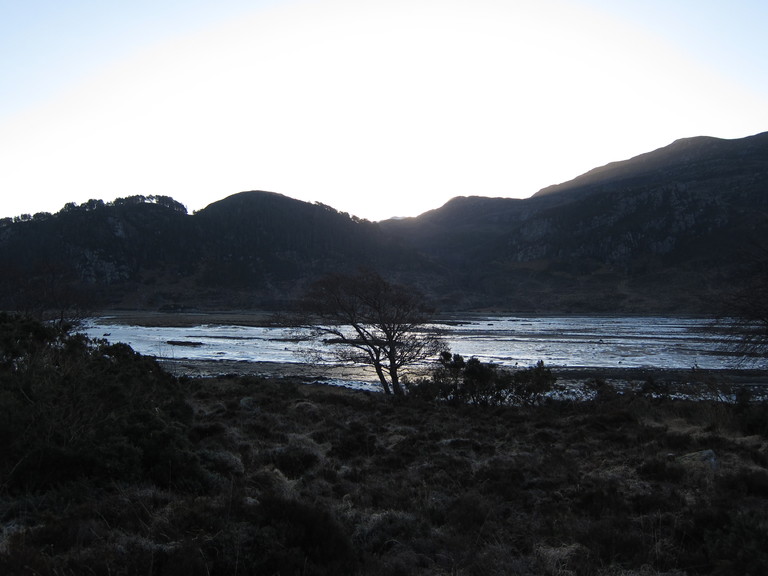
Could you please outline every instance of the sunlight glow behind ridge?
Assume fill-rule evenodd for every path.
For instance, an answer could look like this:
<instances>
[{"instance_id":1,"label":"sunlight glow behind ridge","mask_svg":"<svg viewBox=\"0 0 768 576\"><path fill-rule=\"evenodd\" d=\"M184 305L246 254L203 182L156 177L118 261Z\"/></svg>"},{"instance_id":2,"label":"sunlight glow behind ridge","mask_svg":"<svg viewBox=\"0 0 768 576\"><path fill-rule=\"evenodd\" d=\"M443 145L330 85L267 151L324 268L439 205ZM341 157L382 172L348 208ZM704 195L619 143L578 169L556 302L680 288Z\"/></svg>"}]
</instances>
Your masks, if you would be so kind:
<instances>
[{"instance_id":1,"label":"sunlight glow behind ridge","mask_svg":"<svg viewBox=\"0 0 768 576\"><path fill-rule=\"evenodd\" d=\"M65 202L139 194L170 194L193 210L241 190L265 189L308 201L317 201L372 220L423 213L458 195L527 197L546 186L570 179L592 168L660 147L678 138L705 134L728 138L745 136L764 128L768 115L763 101L720 80L695 61L686 60L657 39L573 2L417 1L334 1L283 2L221 25L161 44L118 64L65 95L0 122L2 216L60 208Z\"/></svg>"}]
</instances>

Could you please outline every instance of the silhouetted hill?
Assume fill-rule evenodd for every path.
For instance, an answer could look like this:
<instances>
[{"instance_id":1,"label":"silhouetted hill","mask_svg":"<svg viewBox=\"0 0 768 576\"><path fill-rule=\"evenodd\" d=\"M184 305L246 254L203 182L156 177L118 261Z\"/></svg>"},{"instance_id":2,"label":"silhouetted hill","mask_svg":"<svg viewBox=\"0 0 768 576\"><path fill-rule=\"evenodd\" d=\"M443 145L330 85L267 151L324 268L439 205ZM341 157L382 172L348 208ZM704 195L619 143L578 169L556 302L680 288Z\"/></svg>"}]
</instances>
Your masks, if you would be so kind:
<instances>
[{"instance_id":1,"label":"silhouetted hill","mask_svg":"<svg viewBox=\"0 0 768 576\"><path fill-rule=\"evenodd\" d=\"M706 310L705 299L748 274L756 245L764 245L768 236L768 133L737 140L694 138L677 141L666 148L593 170L569 182L550 187L525 200L475 197L455 198L442 207L415 218L381 223L384 228L453 271L455 292L464 306L493 306L532 311L653 311L678 312Z\"/></svg>"},{"instance_id":2,"label":"silhouetted hill","mask_svg":"<svg viewBox=\"0 0 768 576\"><path fill-rule=\"evenodd\" d=\"M590 171L568 182L548 187L538 192L534 197L564 193L571 195L609 191L627 191L635 187L662 186L671 181L697 183L708 181L712 184L734 178L748 178L765 172L768 161L768 132L741 139L730 140L708 137L681 138L670 145L625 161L613 162Z\"/></svg>"},{"instance_id":3,"label":"silhouetted hill","mask_svg":"<svg viewBox=\"0 0 768 576\"><path fill-rule=\"evenodd\" d=\"M215 203L194 215L194 225L199 235L200 253L199 271L201 284L210 288L224 288L237 291L249 298L248 294L260 293L263 303L272 299L284 300L297 295L307 282L329 272L351 272L361 268L386 270L390 274L412 276L425 264L420 257L402 248L393 248L376 223L360 219L319 203L311 204L268 192L244 192ZM245 306L254 302L243 302Z\"/></svg>"},{"instance_id":4,"label":"silhouetted hill","mask_svg":"<svg viewBox=\"0 0 768 576\"><path fill-rule=\"evenodd\" d=\"M11 222L9 218L0 223L0 266L4 270L0 284L0 307L25 310L40 307L65 308L72 305L87 306L111 301L113 294L131 293L143 283L162 283L189 273L194 260L194 242L188 217L183 207L158 204L138 196L106 204L98 200L79 206L69 204L57 214L39 214Z\"/></svg>"},{"instance_id":5,"label":"silhouetted hill","mask_svg":"<svg viewBox=\"0 0 768 576\"><path fill-rule=\"evenodd\" d=\"M0 222L0 264L5 272L0 287L0 308L25 310L39 307L96 306L123 306L172 309L188 308L277 307L296 296L307 282L331 271L351 272L364 267L379 269L397 277L429 274L430 264L417 255L390 245L377 224L353 217L321 204L311 204L268 192L245 192L223 199L190 216L177 206L162 205L138 196L110 203L95 201L79 206L71 204L55 215L45 214Z\"/></svg>"},{"instance_id":6,"label":"silhouetted hill","mask_svg":"<svg viewBox=\"0 0 768 576\"><path fill-rule=\"evenodd\" d=\"M741 139L690 138L638 157L598 168L565 183L544 189L527 200L463 196L418 217L372 223L319 204L307 203L269 192L246 192L230 196L190 216L173 198L136 196L108 202L93 200L83 205L68 204L61 212L0 220L0 309L126 306L151 309L281 307L301 292L308 282L326 273L371 268L399 282L414 284L445 310L488 308L536 312L707 312L706 299L749 278L755 245L765 245L768 234L768 133Z\"/></svg>"}]
</instances>

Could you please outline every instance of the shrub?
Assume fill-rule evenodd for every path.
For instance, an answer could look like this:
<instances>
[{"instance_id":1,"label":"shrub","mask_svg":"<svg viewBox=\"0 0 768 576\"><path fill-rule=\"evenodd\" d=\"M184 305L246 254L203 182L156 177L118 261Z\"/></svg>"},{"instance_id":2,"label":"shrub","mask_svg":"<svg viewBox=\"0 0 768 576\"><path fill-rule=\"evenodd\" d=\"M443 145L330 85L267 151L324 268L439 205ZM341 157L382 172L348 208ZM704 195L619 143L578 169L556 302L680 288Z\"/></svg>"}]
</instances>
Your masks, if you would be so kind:
<instances>
[{"instance_id":1,"label":"shrub","mask_svg":"<svg viewBox=\"0 0 768 576\"><path fill-rule=\"evenodd\" d=\"M544 362L540 360L536 365L525 370L515 372L513 385L510 391L510 396L516 403L528 405L539 404L547 393L551 391L556 381L556 377L552 374L551 369L545 367Z\"/></svg>"},{"instance_id":2,"label":"shrub","mask_svg":"<svg viewBox=\"0 0 768 576\"><path fill-rule=\"evenodd\" d=\"M764 402L757 402L753 403L741 403L736 406L737 416L736 421L741 432L747 435L759 435L764 438L768 438L768 403Z\"/></svg>"},{"instance_id":3,"label":"shrub","mask_svg":"<svg viewBox=\"0 0 768 576\"><path fill-rule=\"evenodd\" d=\"M421 379L409 387L409 391L413 397L425 400L446 402L450 404L461 405L499 406L508 404L521 405L538 405L552 389L556 380L550 369L545 367L543 361L539 361L535 366L520 370L509 370L490 363L483 363L474 356L465 362L463 356L444 351L439 358L439 367L433 371L431 377Z\"/></svg>"},{"instance_id":4,"label":"shrub","mask_svg":"<svg viewBox=\"0 0 768 576\"><path fill-rule=\"evenodd\" d=\"M272 458L276 466L289 478L299 478L308 470L317 464L319 460L318 454L301 446L289 445L274 451Z\"/></svg>"},{"instance_id":5,"label":"shrub","mask_svg":"<svg viewBox=\"0 0 768 576\"><path fill-rule=\"evenodd\" d=\"M714 573L719 574L756 574L763 573L768 563L768 523L762 511L744 510L730 513L730 522L705 535L705 541L708 547L708 551L716 567Z\"/></svg>"},{"instance_id":6,"label":"shrub","mask_svg":"<svg viewBox=\"0 0 768 576\"><path fill-rule=\"evenodd\" d=\"M733 493L761 498L768 498L768 472L762 469L740 469L738 470L732 470L718 477L718 488L724 491L730 491Z\"/></svg>"},{"instance_id":7,"label":"shrub","mask_svg":"<svg viewBox=\"0 0 768 576\"><path fill-rule=\"evenodd\" d=\"M353 543L362 550L375 555L387 554L394 546L411 542L427 533L428 528L419 517L410 512L387 510L382 512L373 514L360 522L352 536Z\"/></svg>"},{"instance_id":8,"label":"shrub","mask_svg":"<svg viewBox=\"0 0 768 576\"><path fill-rule=\"evenodd\" d=\"M680 483L686 476L686 471L683 465L672 460L655 457L643 462L637 469L638 474L642 478L659 482Z\"/></svg>"},{"instance_id":9,"label":"shrub","mask_svg":"<svg viewBox=\"0 0 768 576\"><path fill-rule=\"evenodd\" d=\"M677 536L681 550L678 555L681 563L699 566L699 573L708 573L721 575L740 574L763 574L768 563L768 524L764 510L758 509L754 510L733 508L732 501L715 501L710 508L692 511L684 517L677 527Z\"/></svg>"},{"instance_id":10,"label":"shrub","mask_svg":"<svg viewBox=\"0 0 768 576\"><path fill-rule=\"evenodd\" d=\"M254 540L255 552L251 569L253 573L270 574L313 574L317 575L351 573L356 562L350 540L332 515L325 509L298 501L279 498L264 498L260 504L255 522L258 526L257 536Z\"/></svg>"},{"instance_id":11,"label":"shrub","mask_svg":"<svg viewBox=\"0 0 768 576\"><path fill-rule=\"evenodd\" d=\"M0 315L0 440L3 444L0 466L5 488L14 491L36 491L83 478L118 480L148 479L164 486L197 489L202 486L202 472L195 456L191 452L187 432L193 412L183 399L177 380L163 371L154 360L137 354L127 345L93 341L63 325L43 324L28 318Z\"/></svg>"}]
</instances>

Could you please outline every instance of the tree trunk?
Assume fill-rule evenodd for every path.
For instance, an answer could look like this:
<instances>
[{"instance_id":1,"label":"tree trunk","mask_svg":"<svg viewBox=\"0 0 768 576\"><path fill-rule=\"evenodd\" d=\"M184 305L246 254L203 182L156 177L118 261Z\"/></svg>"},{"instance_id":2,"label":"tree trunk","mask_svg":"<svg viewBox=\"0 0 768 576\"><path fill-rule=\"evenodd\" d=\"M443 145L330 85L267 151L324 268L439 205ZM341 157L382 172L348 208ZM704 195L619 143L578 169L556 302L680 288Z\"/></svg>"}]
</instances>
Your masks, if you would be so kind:
<instances>
[{"instance_id":1,"label":"tree trunk","mask_svg":"<svg viewBox=\"0 0 768 576\"><path fill-rule=\"evenodd\" d=\"M394 394L398 396L403 396L404 392L399 382L399 377L397 367L392 364L389 369L391 383Z\"/></svg>"},{"instance_id":2,"label":"tree trunk","mask_svg":"<svg viewBox=\"0 0 768 576\"><path fill-rule=\"evenodd\" d=\"M384 390L385 394L389 395L393 394L391 390L383 369L380 362L374 362L374 366L382 386Z\"/></svg>"}]
</instances>

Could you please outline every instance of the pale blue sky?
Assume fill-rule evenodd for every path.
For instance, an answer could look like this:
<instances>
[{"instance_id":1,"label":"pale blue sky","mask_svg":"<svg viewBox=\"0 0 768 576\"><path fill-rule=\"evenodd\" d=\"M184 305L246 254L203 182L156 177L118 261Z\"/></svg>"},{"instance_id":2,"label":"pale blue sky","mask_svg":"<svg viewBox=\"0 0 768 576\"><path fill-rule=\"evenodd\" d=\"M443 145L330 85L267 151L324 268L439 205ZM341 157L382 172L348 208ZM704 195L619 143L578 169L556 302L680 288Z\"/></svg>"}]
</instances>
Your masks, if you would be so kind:
<instances>
[{"instance_id":1,"label":"pale blue sky","mask_svg":"<svg viewBox=\"0 0 768 576\"><path fill-rule=\"evenodd\" d=\"M0 117L19 108L49 97L63 87L72 85L116 61L155 44L221 23L272 4L272 0L251 1L245 0L130 0L0 0L0 54L4 55L0 82Z\"/></svg>"},{"instance_id":2,"label":"pale blue sky","mask_svg":"<svg viewBox=\"0 0 768 576\"><path fill-rule=\"evenodd\" d=\"M543 187L569 179L594 167L663 146L678 138L701 135L736 138L768 130L768 42L763 38L768 19L768 3L760 1L460 0L180 0L88 1L0 0L0 216L59 210L65 202L139 194L169 194L194 210L235 192L263 188L308 201L318 201L371 220L422 213L457 195L528 197Z\"/></svg>"},{"instance_id":3,"label":"pale blue sky","mask_svg":"<svg viewBox=\"0 0 768 576\"><path fill-rule=\"evenodd\" d=\"M637 28L644 29L675 46L693 60L700 61L735 82L739 82L764 95L768 94L768 75L765 64L768 58L768 43L765 32L768 21L768 2L757 0L735 0L731 2L718 0L588 0L591 5L633 23Z\"/></svg>"}]
</instances>

